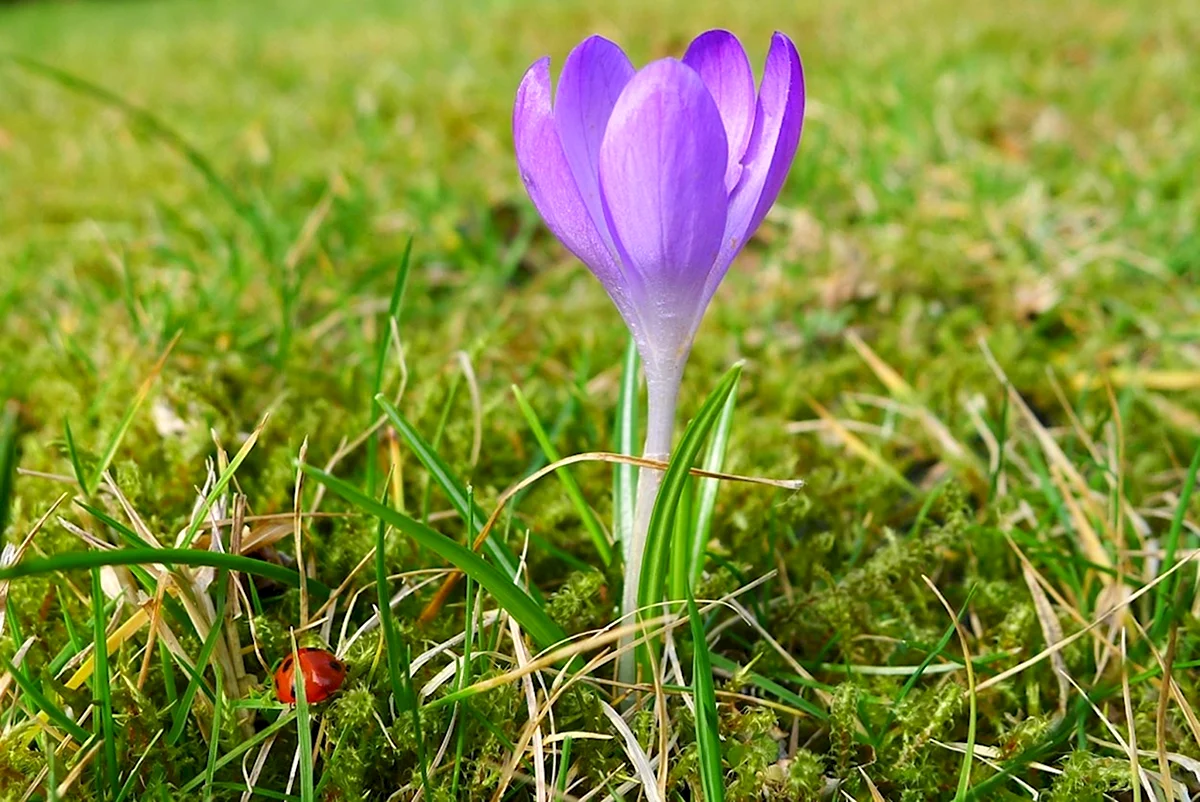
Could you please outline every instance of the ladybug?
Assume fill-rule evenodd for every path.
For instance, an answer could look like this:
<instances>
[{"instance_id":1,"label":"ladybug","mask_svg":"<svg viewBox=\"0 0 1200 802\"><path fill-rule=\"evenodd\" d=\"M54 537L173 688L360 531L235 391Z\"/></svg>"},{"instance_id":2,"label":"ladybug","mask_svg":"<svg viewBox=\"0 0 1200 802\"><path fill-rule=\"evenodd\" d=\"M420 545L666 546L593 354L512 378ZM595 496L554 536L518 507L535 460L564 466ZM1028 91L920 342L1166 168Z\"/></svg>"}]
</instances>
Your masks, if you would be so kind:
<instances>
[{"instance_id":1,"label":"ladybug","mask_svg":"<svg viewBox=\"0 0 1200 802\"><path fill-rule=\"evenodd\" d=\"M295 656L298 661L305 684L305 696L308 703L318 703L327 699L340 688L346 678L347 666L331 652L323 649L308 647L300 647ZM294 679L295 675L294 657L289 653L282 661L274 674L275 689L278 700L286 704L295 704L296 700Z\"/></svg>"}]
</instances>

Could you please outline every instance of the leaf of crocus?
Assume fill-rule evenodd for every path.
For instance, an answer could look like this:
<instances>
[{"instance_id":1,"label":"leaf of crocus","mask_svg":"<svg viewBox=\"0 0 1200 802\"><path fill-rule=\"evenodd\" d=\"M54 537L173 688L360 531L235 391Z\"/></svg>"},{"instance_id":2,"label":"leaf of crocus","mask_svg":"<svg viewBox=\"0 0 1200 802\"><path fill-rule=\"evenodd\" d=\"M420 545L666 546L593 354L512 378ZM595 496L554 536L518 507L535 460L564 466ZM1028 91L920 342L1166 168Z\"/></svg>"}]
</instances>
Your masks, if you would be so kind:
<instances>
[{"instance_id":1,"label":"leaf of crocus","mask_svg":"<svg viewBox=\"0 0 1200 802\"><path fill-rule=\"evenodd\" d=\"M631 455L636 454L636 441L638 434L638 368L640 363L635 340L631 337L628 341L623 363L613 430L612 450L622 454ZM613 500L613 531L621 546L623 556L627 564L631 558L631 543L633 531L636 498L637 470L634 465L620 464L614 467Z\"/></svg>"},{"instance_id":2,"label":"leaf of crocus","mask_svg":"<svg viewBox=\"0 0 1200 802\"><path fill-rule=\"evenodd\" d=\"M665 473L652 512L645 546L639 593L639 605L643 607L660 601L666 573L668 550L677 507L685 484L690 478L690 470L696 461L707 435L720 416L727 399L736 386L741 370L740 364L730 369L704 403L685 431Z\"/></svg>"},{"instance_id":3,"label":"leaf of crocus","mask_svg":"<svg viewBox=\"0 0 1200 802\"><path fill-rule=\"evenodd\" d=\"M353 506L379 519L412 538L422 546L438 554L487 589L502 607L519 622L541 648L550 648L565 638L564 632L527 593L509 578L469 549L415 520L368 497L352 485L305 463L300 469L331 490Z\"/></svg>"},{"instance_id":4,"label":"leaf of crocus","mask_svg":"<svg viewBox=\"0 0 1200 802\"><path fill-rule=\"evenodd\" d=\"M693 585L698 581L704 564L704 551L709 538L720 480L710 477L699 478L690 546L690 552L686 558L690 571L690 580ZM705 470L716 473L722 470L737 400L737 382L734 386L723 407L702 466Z\"/></svg>"},{"instance_id":5,"label":"leaf of crocus","mask_svg":"<svg viewBox=\"0 0 1200 802\"><path fill-rule=\"evenodd\" d=\"M697 72L677 60L665 59L642 68L626 86L612 112L600 151L600 179L605 211L627 274L637 274L651 298L639 305L653 313L646 325L673 327L684 321L687 338L697 311L695 304L703 290L704 281L719 251L728 212L724 177L728 151L724 127L716 104ZM659 340L663 345L675 347L676 342Z\"/></svg>"},{"instance_id":6,"label":"leaf of crocus","mask_svg":"<svg viewBox=\"0 0 1200 802\"><path fill-rule=\"evenodd\" d=\"M709 651L703 620L689 587L686 592L690 626L693 642L693 691L695 707L695 727L698 750L698 761L705 802L724 802L724 779L719 732L719 720Z\"/></svg>"},{"instance_id":7,"label":"leaf of crocus","mask_svg":"<svg viewBox=\"0 0 1200 802\"><path fill-rule=\"evenodd\" d=\"M698 73L716 102L725 128L729 153L725 178L727 190L733 191L742 173L742 158L746 151L755 119L756 103L754 79L749 60L739 40L730 32L723 30L712 30L702 34L692 41L682 61Z\"/></svg>"}]
</instances>

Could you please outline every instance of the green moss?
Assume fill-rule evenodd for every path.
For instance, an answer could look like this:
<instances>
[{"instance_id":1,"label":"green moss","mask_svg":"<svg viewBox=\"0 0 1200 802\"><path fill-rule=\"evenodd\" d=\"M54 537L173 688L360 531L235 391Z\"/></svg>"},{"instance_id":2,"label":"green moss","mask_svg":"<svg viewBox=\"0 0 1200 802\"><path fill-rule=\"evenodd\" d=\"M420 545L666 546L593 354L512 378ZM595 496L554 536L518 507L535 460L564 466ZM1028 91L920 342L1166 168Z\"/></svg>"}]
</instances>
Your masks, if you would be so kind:
<instances>
[{"instance_id":1,"label":"green moss","mask_svg":"<svg viewBox=\"0 0 1200 802\"><path fill-rule=\"evenodd\" d=\"M735 712L722 717L723 728L730 733L723 745L724 756L730 767L726 791L728 800L748 800L761 798L762 789L768 778L768 771L779 759L779 744L777 738L777 724L774 712L764 709L750 709L743 712Z\"/></svg>"},{"instance_id":2,"label":"green moss","mask_svg":"<svg viewBox=\"0 0 1200 802\"><path fill-rule=\"evenodd\" d=\"M586 572L574 572L568 576L562 587L547 599L546 613L568 633L576 633L600 628L611 620L613 605L604 574L590 571Z\"/></svg>"},{"instance_id":3,"label":"green moss","mask_svg":"<svg viewBox=\"0 0 1200 802\"><path fill-rule=\"evenodd\" d=\"M24 794L28 783L44 765L44 761L36 750L30 748L30 743L36 736L36 726L33 722L13 728L0 742L0 798L6 801L20 799Z\"/></svg>"},{"instance_id":4,"label":"green moss","mask_svg":"<svg viewBox=\"0 0 1200 802\"><path fill-rule=\"evenodd\" d=\"M1053 783L1048 798L1054 802L1090 802L1103 799L1106 793L1128 790L1131 782L1130 767L1127 759L1115 757L1101 757L1088 752L1074 751L1062 765L1062 773Z\"/></svg>"},{"instance_id":5,"label":"green moss","mask_svg":"<svg viewBox=\"0 0 1200 802\"><path fill-rule=\"evenodd\" d=\"M837 686L830 708L830 746L836 775L843 780L847 777L853 757L854 741L854 734L857 727L857 708L859 696L859 689L853 683L847 682Z\"/></svg>"},{"instance_id":6,"label":"green moss","mask_svg":"<svg viewBox=\"0 0 1200 802\"><path fill-rule=\"evenodd\" d=\"M966 698L960 685L948 683L938 688L933 688L927 691L910 695L897 711L897 719L903 730L902 747L896 760L898 766L905 767L923 753L924 748L931 738L946 740L946 730L952 723L955 717L965 705Z\"/></svg>"},{"instance_id":7,"label":"green moss","mask_svg":"<svg viewBox=\"0 0 1200 802\"><path fill-rule=\"evenodd\" d=\"M817 799L825 784L823 774L824 763L818 754L802 749L795 753L786 767L786 778L783 782L784 793L791 794L796 798L805 802Z\"/></svg>"},{"instance_id":8,"label":"green moss","mask_svg":"<svg viewBox=\"0 0 1200 802\"><path fill-rule=\"evenodd\" d=\"M679 401L684 420L733 361L746 360L725 468L737 474L806 479L802 492L722 482L697 598L719 599L775 571L739 601L771 638L719 607L709 622L715 653L743 667L719 707L730 798L816 799L833 788L866 799L861 765L890 800L947 798L963 757L942 745L967 739L966 684L958 638L933 653L950 623L926 576L962 617L981 682L1047 646L1015 548L1085 620L1099 616L1109 576L1136 587L1153 577L1195 441L1194 270L1198 151L1195 4L1170 0L1150 13L1091 0L1068 8L932 1L919 9L882 5L856 13L811 1L731 12L718 0L424 4L213 1L200 11L189 3L9 4L0 9L0 51L24 52L102 84L162 118L200 152L243 205L235 209L169 145L104 102L6 62L0 66L0 184L7 189L0 218L0 401L18 399L20 466L4 539L19 543L64 492L24 560L90 548L60 518L111 544L120 539L76 506L64 431L69 423L83 469L94 470L168 341L180 337L118 446L109 473L145 525L165 544L187 526L219 448L232 455L267 412L270 420L230 487L246 496L252 534L285 521L278 551L290 558L295 459L307 438L309 463L322 466L371 424L379 347L391 333L383 313L408 236L417 242L395 349L384 357L383 388L488 512L540 457L508 388L519 383L565 453L609 450L624 330L603 291L536 220L511 159L511 94L524 68L544 52L560 59L585 31L601 30L625 44L636 62L683 51L689 36L711 24L735 28L760 65L772 30L791 31L804 54L811 104L800 155L778 203L729 274L699 331ZM317 769L326 799L386 798L418 777L416 735L395 705L377 628L347 649L350 676L342 693L316 709ZM1063 777L1017 767L1021 777L1055 799L1122 793L1125 766L1086 737L1110 738L1094 715L1058 731L1058 679L1047 659L978 696L977 739L1005 760L1030 749ZM179 743L164 743L189 675L172 662L173 692L155 649L143 687L137 686L148 629L140 626L112 654L119 763L125 776L144 753L135 797L167 799L208 767L211 667ZM522 580L546 595L548 614L573 634L610 624L620 591L619 565L602 573L573 505L550 476L521 495L493 533L527 556ZM10 585L0 653L11 658L32 638L22 664L47 697L83 716L95 689L64 687L76 664L54 666L91 642L87 574L27 577ZM431 797L448 799L454 770L461 799L489 799L529 716L520 684L503 685L460 703ZM303 556L315 579L343 590L328 630L353 632L373 614L375 524L322 492L318 517L305 519ZM401 492L388 501L463 543L467 528L404 444L384 426L373 454L360 444L334 461L333 473L362 488L395 469ZM262 612L243 606L235 634L274 664L301 623L297 591L257 585ZM11 687L0 720L0 794L42 768L41 740L29 738L30 699ZM1200 649L1190 595L1165 613L1152 592L1129 611L1157 634L1178 623L1175 679L1193 700ZM1144 749L1157 744L1158 663L1145 640L1127 627L1133 725ZM613 699L607 668L561 695L552 710L555 730L613 734L598 702ZM461 590L431 623L416 623L430 586L395 606L401 634L415 656L465 632ZM1100 670L1092 637L1060 651L1072 676L1121 728L1119 660ZM620 741L582 738L572 746L578 796L631 776ZM668 798L698 794L691 718L672 687ZM394 531L382 556L396 592L447 566ZM476 632L471 681L500 677L515 666L506 630ZM1065 481L980 349L981 340L1083 481ZM248 653L247 716L258 730L277 717L267 669ZM297 734L280 730L257 783L269 794L288 788ZM611 465L571 467L602 523L611 523ZM1119 572L1097 569L1062 493L1071 492ZM1181 710L1169 707L1165 747L1200 757ZM187 618L164 616L170 634L193 660L203 640ZM430 755L452 727L449 705L423 717ZM456 354L468 354L479 394L481 452L474 460L475 410ZM228 715L216 751L228 755L248 736ZM661 724L646 712L633 721L642 743L656 750ZM420 688L462 651L458 644L417 672ZM129 514L106 489L89 500L124 523ZM818 709L796 718L751 699L792 706L795 694ZM217 771L217 782L238 783L253 751ZM153 588L114 614L114 630L154 597ZM1178 546L1195 549L1196 495ZM907 386L862 358L851 331ZM508 795L528 798L526 758ZM94 796L94 760L73 791ZM1117 534L1117 477L1130 511ZM1055 606L1065 633L1078 632L1076 617ZM311 512L320 493L309 481L301 502ZM318 644L325 619L296 636ZM538 675L550 690L568 676ZM977 764L973 783L995 779Z\"/></svg>"}]
</instances>

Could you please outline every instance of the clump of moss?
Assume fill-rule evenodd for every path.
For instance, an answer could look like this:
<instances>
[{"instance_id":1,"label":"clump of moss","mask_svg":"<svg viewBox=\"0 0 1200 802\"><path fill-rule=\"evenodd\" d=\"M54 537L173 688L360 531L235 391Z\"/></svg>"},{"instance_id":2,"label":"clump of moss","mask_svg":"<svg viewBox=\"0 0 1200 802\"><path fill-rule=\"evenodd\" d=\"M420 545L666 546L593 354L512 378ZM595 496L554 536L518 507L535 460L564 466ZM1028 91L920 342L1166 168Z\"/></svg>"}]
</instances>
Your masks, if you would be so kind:
<instances>
[{"instance_id":1,"label":"clump of moss","mask_svg":"<svg viewBox=\"0 0 1200 802\"><path fill-rule=\"evenodd\" d=\"M326 769L330 786L343 800L364 799L370 792L368 780L373 768L386 761L381 750L391 748L384 737L379 723L378 696L366 686L351 687L335 699L326 712L331 731L341 734L335 741L336 756L328 761Z\"/></svg>"},{"instance_id":2,"label":"clump of moss","mask_svg":"<svg viewBox=\"0 0 1200 802\"><path fill-rule=\"evenodd\" d=\"M820 756L806 749L800 749L788 760L781 760L768 770L764 779L764 790L777 795L772 798L794 799L800 802L815 802L826 786L824 774L824 762Z\"/></svg>"},{"instance_id":3,"label":"clump of moss","mask_svg":"<svg viewBox=\"0 0 1200 802\"><path fill-rule=\"evenodd\" d=\"M4 802L21 798L30 779L38 774L44 764L39 752L29 747L37 733L37 725L31 721L12 729L0 742L0 799Z\"/></svg>"},{"instance_id":4,"label":"clump of moss","mask_svg":"<svg viewBox=\"0 0 1200 802\"><path fill-rule=\"evenodd\" d=\"M761 793L767 778L767 770L780 759L781 733L777 726L776 714L771 710L760 708L731 708L722 718L722 731L728 734L722 748L730 768L727 780L727 800L747 802L761 798Z\"/></svg>"},{"instance_id":5,"label":"clump of moss","mask_svg":"<svg viewBox=\"0 0 1200 802\"><path fill-rule=\"evenodd\" d=\"M1062 773L1054 782L1046 798L1052 802L1098 802L1103 799L1106 793L1129 790L1132 781L1129 761L1125 758L1105 757L1078 750L1071 753L1062 766Z\"/></svg>"},{"instance_id":6,"label":"clump of moss","mask_svg":"<svg viewBox=\"0 0 1200 802\"><path fill-rule=\"evenodd\" d=\"M965 739L967 717L960 645L952 638L910 689L904 670L931 655L950 621L921 578L927 574L962 613L981 679L1046 646L1010 537L1070 604L1094 618L1102 574L1084 551L1062 492L1107 499L1082 504L1126 582L1161 571L1141 542L1166 533L1162 512L1194 447L1196 398L1141 380L1190 370L1197 235L1173 210L1197 205L1187 155L1197 133L1194 114L1162 126L1163 110L1189 108L1187 70L1164 71L1151 90L1127 77L1146 40L1170 63L1188 62L1187 35L1161 37L1161 14L1125 13L1116 27L1098 0L1047 13L1026 3L998 30L990 5L932 0L961 37L931 26L920 50L890 13L861 13L850 27L818 3L780 26L816 23L828 35L801 45L857 126L812 125L782 197L729 275L699 334L679 403L685 419L732 361L748 359L724 468L734 473L807 479L803 493L722 482L699 597L718 598L777 569L779 575L738 598L785 650L717 611L714 651L741 666L738 692L820 708L795 720L802 751L780 757L792 721L747 702L721 706L730 794L795 799L867 794L857 766L865 766L889 800L947 799L963 756L934 742ZM616 369L626 334L603 291L538 222L504 148L514 83L534 52L562 51L595 10L579 0L542 4L553 25L523 26L524 3L480 4L467 21L458 5L371 4L338 11L337 37L314 34L326 2L189 6L37 3L0 11L0 52L40 41L39 58L123 91L205 154L225 188L215 191L117 108L16 68L4 73L0 171L13 187L59 187L52 193L9 192L0 256L0 402L20 398L20 466L3 541L17 543L70 485L73 451L91 475L173 332L183 333L118 445L110 473L151 530L166 543L187 523L217 445L232 453L269 409L271 421L230 484L256 515L290 514L300 441L318 465L370 426L381 346L390 345L386 305L406 238L417 238L396 348L384 353L382 389L392 397L406 374L400 409L486 510L541 457L508 390L520 383L563 454L611 449ZM352 646L344 692L312 710L326 736L316 765L325 802L385 797L419 777L410 720L397 716L376 629ZM124 777L148 748L135 796L167 799L207 769L212 703L198 692L179 743L164 745L189 673L154 658L145 687L133 692L147 630L143 626L112 655L118 759ZM1033 748L1066 774L1030 773L1059 799L1119 793L1123 761L1069 753L1088 740L1059 738L1057 680L1047 660L980 695L976 736L1006 759ZM548 614L573 633L610 622L620 574L567 573L597 559L569 499L551 477L512 504L514 526L492 533L518 547L526 526L533 532L523 578L550 598ZM50 700L80 717L94 702L93 686L70 690L50 664L85 649L91 637L87 576L65 572L13 582L0 655L35 639L21 664ZM529 715L518 683L458 705L464 760L454 794L440 769L429 799L488 799ZM359 443L333 467L339 478L374 491L393 466L403 489L389 502L463 543L465 525L403 442L382 429L375 452ZM305 556L325 584L339 585L375 543L376 522L325 493L320 518L306 520ZM641 55L679 51L677 21L720 11L719 0L616 0L604 23L651 33L629 39ZM23 785L43 740L19 729L37 705L15 687L0 759L0 796ZM557 729L612 733L598 702L613 699L604 676L578 682L552 709ZM300 611L297 591L260 592L255 630L268 661L285 655ZM1128 642L1138 743L1155 744L1159 687L1146 638ZM630 772L619 740L578 739L571 759L584 794ZM65 501L38 534L30 561L88 547L56 521L59 516L114 544L122 537ZM1084 481L1065 483L976 345L981 338ZM414 652L463 632L461 595L426 627L412 623L428 594L397 604L395 617ZM696 797L691 723L677 694L667 697L681 754L667 796ZM294 727L280 731L257 784L264 795L293 789ZM505 631L480 632L473 680L511 670ZM396 533L382 556L389 574L446 565ZM609 466L579 465L576 476L605 521L612 499ZM1114 479L1151 531L1110 532ZM1095 641L1084 637L1061 653L1079 682L1097 676ZM261 727L279 713L265 684L239 703ZM216 770L215 800L240 799L241 760ZM1171 706L1166 747L1195 757L1187 723ZM1118 712L1117 659L1087 693ZM1176 663L1196 662L1195 620L1181 615ZM902 392L849 341L852 330L910 387ZM245 741L234 713L215 736L222 758ZM192 660L204 640L184 621L166 620ZM129 516L107 491L82 493L121 522ZM817 414L815 400L871 452L871 459ZM472 461L475 398L483 413L482 458ZM96 799L95 759L71 793ZM470 355L477 398L453 363L458 349ZM1188 33L1194 20L1173 0L1160 9ZM427 718L427 747L451 725L441 712ZM369 587L346 624L356 628L372 614ZM633 722L649 747L663 734L645 715ZM247 71L244 57L267 42L273 58ZM414 30L438 31L405 49L389 45ZM1072 734L1108 737L1094 716ZM129 59L112 60L113 44L137 40ZM1175 671L1187 699L1197 698L1194 677ZM233 30L246 47L210 47ZM350 593L372 583L370 569L350 579ZM439 659L419 671L418 686L447 663ZM872 59L845 58L868 39ZM119 627L137 607L126 604L110 623ZM190 112L175 120L183 85ZM946 433L967 453L948 455ZM1132 159L1118 129L1138 142Z\"/></svg>"},{"instance_id":7,"label":"clump of moss","mask_svg":"<svg viewBox=\"0 0 1200 802\"><path fill-rule=\"evenodd\" d=\"M830 746L834 763L833 767L837 777L844 781L848 776L853 758L854 746L854 735L858 726L858 704L861 690L852 682L843 682L836 687L830 707L829 725L830 729Z\"/></svg>"},{"instance_id":8,"label":"clump of moss","mask_svg":"<svg viewBox=\"0 0 1200 802\"><path fill-rule=\"evenodd\" d=\"M566 582L547 599L546 613L568 633L576 633L601 627L611 621L612 603L604 575L594 571L577 571L568 575Z\"/></svg>"},{"instance_id":9,"label":"clump of moss","mask_svg":"<svg viewBox=\"0 0 1200 802\"><path fill-rule=\"evenodd\" d=\"M1001 748L1003 756L1010 756L1019 754L1034 745L1046 735L1055 723L1052 717L1047 715L1024 717L1001 734Z\"/></svg>"}]
</instances>

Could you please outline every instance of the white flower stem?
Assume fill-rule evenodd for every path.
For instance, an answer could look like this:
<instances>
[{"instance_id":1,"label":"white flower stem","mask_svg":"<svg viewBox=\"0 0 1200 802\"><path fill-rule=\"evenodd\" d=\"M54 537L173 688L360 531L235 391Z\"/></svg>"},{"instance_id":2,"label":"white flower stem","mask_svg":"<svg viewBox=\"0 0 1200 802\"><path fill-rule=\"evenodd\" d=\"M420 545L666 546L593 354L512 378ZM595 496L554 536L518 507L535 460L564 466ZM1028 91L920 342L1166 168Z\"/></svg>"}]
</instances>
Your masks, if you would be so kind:
<instances>
[{"instance_id":1,"label":"white flower stem","mask_svg":"<svg viewBox=\"0 0 1200 802\"><path fill-rule=\"evenodd\" d=\"M680 360L679 364L671 364L667 370L659 370L650 362L644 362L647 382L647 430L643 456L647 459L666 462L669 458L674 428L676 407L682 376L682 363L687 360ZM625 566L622 608L627 624L635 621L630 614L638 608L639 587L650 520L663 474L660 470L641 468L639 473L632 538L627 551L628 559ZM622 681L630 682L634 680L635 667L633 651L629 650L621 658L619 672Z\"/></svg>"}]
</instances>

